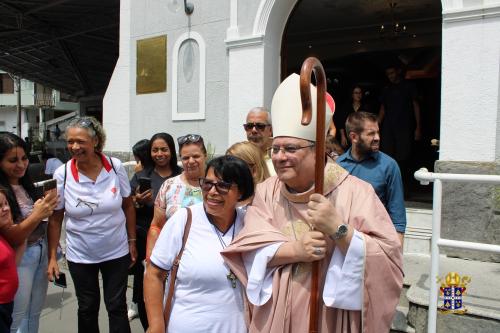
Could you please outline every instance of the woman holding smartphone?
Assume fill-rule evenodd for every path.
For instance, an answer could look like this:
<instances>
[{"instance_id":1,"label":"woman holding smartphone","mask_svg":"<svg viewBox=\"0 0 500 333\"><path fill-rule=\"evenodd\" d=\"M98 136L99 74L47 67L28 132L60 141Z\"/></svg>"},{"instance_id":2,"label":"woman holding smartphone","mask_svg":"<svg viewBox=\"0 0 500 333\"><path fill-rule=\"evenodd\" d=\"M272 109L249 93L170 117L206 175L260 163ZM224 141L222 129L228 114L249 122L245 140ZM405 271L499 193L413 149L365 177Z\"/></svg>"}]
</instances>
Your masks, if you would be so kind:
<instances>
[{"instance_id":1,"label":"woman holding smartphone","mask_svg":"<svg viewBox=\"0 0 500 333\"><path fill-rule=\"evenodd\" d=\"M6 195L11 208L14 222L0 227L0 233L12 246L17 248L18 262L17 268L19 277L19 287L15 296L12 316L13 320L10 332L38 332L40 315L45 301L48 284L46 273L47 265L47 245L46 234L47 226L46 219L51 215L57 204L57 195L55 191L51 191L41 198L35 192L34 186L27 172L28 164L27 145L19 136L9 133L1 133L0 138L0 185L6 189Z\"/></svg>"},{"instance_id":2,"label":"woman holding smartphone","mask_svg":"<svg viewBox=\"0 0 500 333\"><path fill-rule=\"evenodd\" d=\"M182 170L177 164L177 158L174 141L171 135L164 133L155 133L149 141L148 154L142 158L146 160L141 162L144 168L140 171L135 173L130 183L133 192L135 193L133 197L135 202L137 221L136 225L137 233L137 239L138 261L140 263L145 259L147 233L154 215L154 201L164 181L170 178L181 174ZM134 267L134 277L133 300L138 306L139 317L144 330L148 329L148 324L143 295L143 289L144 267L141 263Z\"/></svg>"}]
</instances>

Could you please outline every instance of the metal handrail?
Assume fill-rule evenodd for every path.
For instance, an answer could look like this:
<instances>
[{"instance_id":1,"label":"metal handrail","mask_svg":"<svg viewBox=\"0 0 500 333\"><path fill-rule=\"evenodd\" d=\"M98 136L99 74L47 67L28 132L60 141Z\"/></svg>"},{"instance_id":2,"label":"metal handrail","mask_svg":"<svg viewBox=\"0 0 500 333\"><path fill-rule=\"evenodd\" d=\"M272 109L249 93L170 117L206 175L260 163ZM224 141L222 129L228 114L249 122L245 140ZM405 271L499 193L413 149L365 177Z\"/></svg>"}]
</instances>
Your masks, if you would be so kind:
<instances>
[{"instance_id":1,"label":"metal handrail","mask_svg":"<svg viewBox=\"0 0 500 333\"><path fill-rule=\"evenodd\" d=\"M78 115L78 111L72 111L62 116L46 121L45 123L47 127L50 126L61 123L65 121L69 121L70 119L75 117Z\"/></svg>"},{"instance_id":2,"label":"metal handrail","mask_svg":"<svg viewBox=\"0 0 500 333\"><path fill-rule=\"evenodd\" d=\"M128 166L132 167L137 165L137 163L134 159L133 161L129 161L123 162L122 166L123 165L125 167L130 167Z\"/></svg>"},{"instance_id":3,"label":"metal handrail","mask_svg":"<svg viewBox=\"0 0 500 333\"><path fill-rule=\"evenodd\" d=\"M487 252L500 253L500 246L486 243L469 242L453 240L441 238L441 219L442 197L442 182L466 182L500 184L500 176L496 175L458 174L430 173L426 168L422 168L414 173L415 178L425 185L429 184L429 182L434 182L433 195L433 209L432 226L431 249L431 262L430 285L429 298L428 321L427 332L432 333L436 332L438 293L438 285L433 280L439 273L439 262L440 246L481 251Z\"/></svg>"}]
</instances>

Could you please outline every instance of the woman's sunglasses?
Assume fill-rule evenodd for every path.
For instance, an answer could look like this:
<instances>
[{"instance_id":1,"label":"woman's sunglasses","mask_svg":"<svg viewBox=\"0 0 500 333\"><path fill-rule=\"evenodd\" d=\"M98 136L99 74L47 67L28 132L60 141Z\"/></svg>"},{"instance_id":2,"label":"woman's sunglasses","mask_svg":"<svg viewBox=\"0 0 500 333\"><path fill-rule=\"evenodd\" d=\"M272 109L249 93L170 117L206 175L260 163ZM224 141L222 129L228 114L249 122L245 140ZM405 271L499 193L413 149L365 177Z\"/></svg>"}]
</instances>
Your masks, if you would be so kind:
<instances>
[{"instance_id":1,"label":"woman's sunglasses","mask_svg":"<svg viewBox=\"0 0 500 333\"><path fill-rule=\"evenodd\" d=\"M205 178L199 178L199 183L201 188L203 192L208 192L215 186L216 189L219 194L223 195L228 193L234 184L222 181L216 182L211 181Z\"/></svg>"},{"instance_id":2,"label":"woman's sunglasses","mask_svg":"<svg viewBox=\"0 0 500 333\"><path fill-rule=\"evenodd\" d=\"M187 134L187 135L176 138L179 145L182 145L188 142L194 143L198 142L202 140L201 136L196 134Z\"/></svg>"}]
</instances>

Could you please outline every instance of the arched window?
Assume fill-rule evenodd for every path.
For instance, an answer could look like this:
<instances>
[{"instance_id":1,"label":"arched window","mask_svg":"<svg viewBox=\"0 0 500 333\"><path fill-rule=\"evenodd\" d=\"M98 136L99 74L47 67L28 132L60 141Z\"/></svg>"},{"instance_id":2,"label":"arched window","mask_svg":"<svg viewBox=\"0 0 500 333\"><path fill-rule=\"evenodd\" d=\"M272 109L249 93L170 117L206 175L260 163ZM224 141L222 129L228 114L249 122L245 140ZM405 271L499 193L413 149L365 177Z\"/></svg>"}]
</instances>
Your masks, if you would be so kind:
<instances>
[{"instance_id":1,"label":"arched window","mask_svg":"<svg viewBox=\"0 0 500 333\"><path fill-rule=\"evenodd\" d=\"M205 69L206 59L205 42L199 33L191 31L183 34L179 37L174 45L173 51L172 70L172 120L192 120L205 119Z\"/></svg>"}]
</instances>

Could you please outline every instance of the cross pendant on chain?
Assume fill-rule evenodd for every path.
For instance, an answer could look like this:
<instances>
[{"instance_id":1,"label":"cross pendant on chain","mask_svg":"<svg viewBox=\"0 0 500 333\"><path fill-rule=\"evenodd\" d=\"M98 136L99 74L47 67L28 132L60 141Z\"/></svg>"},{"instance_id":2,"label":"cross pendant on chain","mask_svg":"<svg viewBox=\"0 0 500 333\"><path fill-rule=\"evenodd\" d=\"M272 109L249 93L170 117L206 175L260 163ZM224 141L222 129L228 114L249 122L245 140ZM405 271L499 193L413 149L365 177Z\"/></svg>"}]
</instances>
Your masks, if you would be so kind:
<instances>
[{"instance_id":1,"label":"cross pendant on chain","mask_svg":"<svg viewBox=\"0 0 500 333\"><path fill-rule=\"evenodd\" d=\"M227 273L227 279L231 281L231 284L232 288L236 288L236 284L237 278L232 271L229 271L228 275Z\"/></svg>"}]
</instances>

